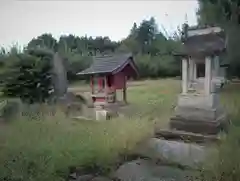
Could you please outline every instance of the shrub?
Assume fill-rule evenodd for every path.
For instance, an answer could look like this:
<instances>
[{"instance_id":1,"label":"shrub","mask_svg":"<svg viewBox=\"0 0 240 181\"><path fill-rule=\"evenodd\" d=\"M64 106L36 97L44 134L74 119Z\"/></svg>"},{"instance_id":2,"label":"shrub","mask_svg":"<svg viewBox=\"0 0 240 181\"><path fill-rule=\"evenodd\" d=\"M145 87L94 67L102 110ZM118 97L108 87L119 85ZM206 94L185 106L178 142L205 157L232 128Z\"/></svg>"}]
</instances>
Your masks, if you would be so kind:
<instances>
[{"instance_id":1,"label":"shrub","mask_svg":"<svg viewBox=\"0 0 240 181\"><path fill-rule=\"evenodd\" d=\"M12 97L17 97L21 98L24 102L31 103L38 102L42 102L46 101L46 99L50 97L52 88L51 77L51 68L50 61L47 57L41 58L33 55L27 54L17 54L18 60L8 65L6 73L4 77L2 88L3 96Z\"/></svg>"}]
</instances>

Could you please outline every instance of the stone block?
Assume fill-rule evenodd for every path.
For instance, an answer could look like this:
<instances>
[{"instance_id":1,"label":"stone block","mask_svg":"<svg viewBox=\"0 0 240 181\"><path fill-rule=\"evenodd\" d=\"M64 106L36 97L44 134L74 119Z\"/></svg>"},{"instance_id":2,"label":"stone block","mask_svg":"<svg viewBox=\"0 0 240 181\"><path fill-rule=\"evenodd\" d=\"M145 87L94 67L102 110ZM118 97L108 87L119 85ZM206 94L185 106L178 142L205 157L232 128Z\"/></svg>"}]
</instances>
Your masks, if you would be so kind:
<instances>
[{"instance_id":1,"label":"stone block","mask_svg":"<svg viewBox=\"0 0 240 181\"><path fill-rule=\"evenodd\" d=\"M98 121L107 120L109 116L108 111L104 109L102 109L98 108L100 109L95 109L96 116L96 120Z\"/></svg>"},{"instance_id":2,"label":"stone block","mask_svg":"<svg viewBox=\"0 0 240 181\"><path fill-rule=\"evenodd\" d=\"M191 93L193 94L187 93L189 94L183 94L179 95L178 100L178 104L175 109L174 116L170 120L170 127L173 129L191 132L195 133L208 134L216 134L222 129L222 125L226 125L226 120L227 122L226 116L223 109L221 108L218 94L210 94L210 95Z\"/></svg>"},{"instance_id":3,"label":"stone block","mask_svg":"<svg viewBox=\"0 0 240 181\"><path fill-rule=\"evenodd\" d=\"M202 109L209 109L218 107L219 103L219 96L216 94L204 95L206 94L196 94L192 93L194 94L182 94L178 96L178 106L183 107L192 107Z\"/></svg>"},{"instance_id":4,"label":"stone block","mask_svg":"<svg viewBox=\"0 0 240 181\"><path fill-rule=\"evenodd\" d=\"M177 117L185 118L186 119L203 120L213 120L217 118L218 111L217 108L202 109L193 107L183 107L177 106L175 109L174 115Z\"/></svg>"},{"instance_id":5,"label":"stone block","mask_svg":"<svg viewBox=\"0 0 240 181\"><path fill-rule=\"evenodd\" d=\"M199 167L204 161L207 155L209 150L206 147L191 143L187 143L175 141L164 140L155 138L152 138L140 144L139 144L135 151L135 153L144 157L149 158L153 160L159 160L163 163L167 164L171 164L180 165L184 167L194 168L195 169Z\"/></svg>"},{"instance_id":6,"label":"stone block","mask_svg":"<svg viewBox=\"0 0 240 181\"><path fill-rule=\"evenodd\" d=\"M191 132L193 133L210 134L215 134L219 133L219 131L225 127L227 119L226 120L226 115L223 113L219 115L218 116L216 119L212 119L206 120L208 119L203 120L197 119L191 119L180 117L175 116L170 119L170 125L171 129L173 129Z\"/></svg>"}]
</instances>

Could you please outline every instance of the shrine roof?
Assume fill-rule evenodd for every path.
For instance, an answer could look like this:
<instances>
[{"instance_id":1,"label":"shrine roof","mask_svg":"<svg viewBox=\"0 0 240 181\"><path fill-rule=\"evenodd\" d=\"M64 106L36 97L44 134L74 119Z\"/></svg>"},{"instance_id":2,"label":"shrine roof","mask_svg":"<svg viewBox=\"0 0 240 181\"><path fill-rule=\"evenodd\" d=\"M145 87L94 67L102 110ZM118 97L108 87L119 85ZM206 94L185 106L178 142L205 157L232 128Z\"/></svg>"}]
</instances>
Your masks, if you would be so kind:
<instances>
[{"instance_id":1,"label":"shrine roof","mask_svg":"<svg viewBox=\"0 0 240 181\"><path fill-rule=\"evenodd\" d=\"M188 38L184 43L184 47L183 49L184 53L189 54L187 55L203 53L204 54L210 54L212 53L224 51L226 47L225 46L225 40L221 37L219 35L207 34L208 35L193 36Z\"/></svg>"},{"instance_id":2,"label":"shrine roof","mask_svg":"<svg viewBox=\"0 0 240 181\"><path fill-rule=\"evenodd\" d=\"M77 75L81 75L100 74L107 74L111 73L114 74L122 70L126 65L130 64L137 73L137 69L135 63L134 63L132 54L128 53L125 54L107 55L106 56L94 57L92 65L88 68L84 70L81 72L77 73Z\"/></svg>"},{"instance_id":3,"label":"shrine roof","mask_svg":"<svg viewBox=\"0 0 240 181\"><path fill-rule=\"evenodd\" d=\"M205 55L217 53L224 51L225 51L226 47L225 34L223 30L219 27L206 26L202 27L188 27L186 24L183 28L182 37L183 46L182 50L176 55L188 56L189 55L197 55L201 54Z\"/></svg>"}]
</instances>

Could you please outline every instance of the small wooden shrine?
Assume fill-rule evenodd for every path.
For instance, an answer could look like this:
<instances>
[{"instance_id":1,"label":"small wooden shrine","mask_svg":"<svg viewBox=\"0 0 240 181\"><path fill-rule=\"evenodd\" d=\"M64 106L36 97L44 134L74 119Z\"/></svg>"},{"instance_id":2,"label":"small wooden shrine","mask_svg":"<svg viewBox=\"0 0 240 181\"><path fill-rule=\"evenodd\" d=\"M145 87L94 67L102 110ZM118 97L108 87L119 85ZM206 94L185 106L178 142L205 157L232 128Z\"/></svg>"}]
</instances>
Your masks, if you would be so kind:
<instances>
[{"instance_id":1,"label":"small wooden shrine","mask_svg":"<svg viewBox=\"0 0 240 181\"><path fill-rule=\"evenodd\" d=\"M127 88L126 83L128 79L132 77L136 77L138 74L137 68L134 62L132 54L118 54L116 55L110 55L98 57L95 57L91 66L77 74L80 75L90 75L91 93L92 100L95 106L100 105L104 106L118 102L116 91L118 90L122 90L123 98L123 103L127 103Z\"/></svg>"}]
</instances>

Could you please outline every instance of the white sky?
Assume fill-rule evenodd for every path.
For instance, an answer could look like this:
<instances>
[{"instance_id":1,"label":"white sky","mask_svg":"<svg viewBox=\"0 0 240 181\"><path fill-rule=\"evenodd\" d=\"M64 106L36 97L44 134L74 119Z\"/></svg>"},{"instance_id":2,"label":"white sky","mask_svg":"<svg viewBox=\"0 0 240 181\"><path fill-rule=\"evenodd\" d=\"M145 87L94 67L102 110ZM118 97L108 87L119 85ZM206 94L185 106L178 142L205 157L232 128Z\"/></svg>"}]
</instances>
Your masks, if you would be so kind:
<instances>
[{"instance_id":1,"label":"white sky","mask_svg":"<svg viewBox=\"0 0 240 181\"><path fill-rule=\"evenodd\" d=\"M148 19L152 16L155 17L160 29L162 24L168 31L172 32L175 31L177 26L185 22L187 13L187 19L189 24L196 24L196 17L195 13L197 9L198 5L196 0L176 0L136 1L129 1L125 0L119 1L102 1L98 0L78 1L55 1L57 0L47 1L40 0L38 1L24 1L0 0L0 46L9 46L16 42L20 45L24 45L33 38L44 33L52 33L54 37L58 38L62 34L74 34L80 36L88 35L89 36L108 36L113 40L120 40L127 36L134 22L138 24L144 19Z\"/></svg>"}]
</instances>

